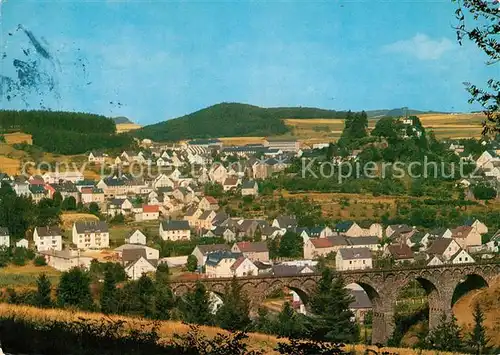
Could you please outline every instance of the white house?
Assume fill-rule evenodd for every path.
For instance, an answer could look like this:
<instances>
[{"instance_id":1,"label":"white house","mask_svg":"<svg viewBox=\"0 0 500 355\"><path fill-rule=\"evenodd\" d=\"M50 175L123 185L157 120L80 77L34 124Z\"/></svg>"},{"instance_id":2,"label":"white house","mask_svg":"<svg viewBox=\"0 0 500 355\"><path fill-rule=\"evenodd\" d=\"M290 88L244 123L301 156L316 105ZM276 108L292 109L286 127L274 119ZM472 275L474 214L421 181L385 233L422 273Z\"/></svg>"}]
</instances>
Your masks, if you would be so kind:
<instances>
[{"instance_id":1,"label":"white house","mask_svg":"<svg viewBox=\"0 0 500 355\"><path fill-rule=\"evenodd\" d=\"M145 245L135 244L124 244L114 249L115 254L116 253L117 257L122 258L123 261L128 262L136 260L138 256L144 256L148 260L159 260L159 250L154 248L149 247Z\"/></svg>"},{"instance_id":2,"label":"white house","mask_svg":"<svg viewBox=\"0 0 500 355\"><path fill-rule=\"evenodd\" d=\"M62 272L67 271L74 267L80 267L85 269L89 269L93 257L86 256L82 256L78 250L73 250L67 249L62 251L50 250L46 250L39 253L44 257L48 265Z\"/></svg>"},{"instance_id":3,"label":"white house","mask_svg":"<svg viewBox=\"0 0 500 355\"><path fill-rule=\"evenodd\" d=\"M367 269L372 268L372 258L371 251L367 248L352 248L348 249L342 248L337 252L336 257L336 269L339 271L346 270Z\"/></svg>"},{"instance_id":4,"label":"white house","mask_svg":"<svg viewBox=\"0 0 500 355\"><path fill-rule=\"evenodd\" d=\"M474 263L475 261L468 252L461 248L455 239L451 238L439 238L434 241L430 247L427 252L429 255L429 260L428 265L431 266L441 265L446 263L457 264L470 263Z\"/></svg>"},{"instance_id":5,"label":"white house","mask_svg":"<svg viewBox=\"0 0 500 355\"><path fill-rule=\"evenodd\" d=\"M62 251L62 233L59 227L55 226L47 226L43 227L36 227L33 234L33 240L36 248L38 252L53 250L58 251Z\"/></svg>"},{"instance_id":6,"label":"white house","mask_svg":"<svg viewBox=\"0 0 500 355\"><path fill-rule=\"evenodd\" d=\"M78 249L101 249L109 247L109 233L107 223L102 221L92 221L88 222L76 222L73 224L72 235L72 242L76 245Z\"/></svg>"},{"instance_id":7,"label":"white house","mask_svg":"<svg viewBox=\"0 0 500 355\"><path fill-rule=\"evenodd\" d=\"M239 277L250 276L254 276L258 275L259 270L255 264L248 258L244 256L240 256L234 263L231 267L231 269L233 276Z\"/></svg>"},{"instance_id":8,"label":"white house","mask_svg":"<svg viewBox=\"0 0 500 355\"><path fill-rule=\"evenodd\" d=\"M140 278L144 274L152 273L156 271L156 267L153 263L142 256L137 259L127 264L124 268L126 273L131 280L136 280Z\"/></svg>"},{"instance_id":9,"label":"white house","mask_svg":"<svg viewBox=\"0 0 500 355\"><path fill-rule=\"evenodd\" d=\"M137 244L146 245L146 237L141 231L137 229L127 238L125 239L125 243L132 244Z\"/></svg>"},{"instance_id":10,"label":"white house","mask_svg":"<svg viewBox=\"0 0 500 355\"><path fill-rule=\"evenodd\" d=\"M179 240L190 240L191 234L190 226L188 221L182 220L172 220L168 221L164 221L160 223L159 232L160 237L164 240L170 240L174 241Z\"/></svg>"},{"instance_id":11,"label":"white house","mask_svg":"<svg viewBox=\"0 0 500 355\"><path fill-rule=\"evenodd\" d=\"M101 152L91 151L88 156L88 162L93 163L97 163L101 164L105 162L105 155Z\"/></svg>"},{"instance_id":12,"label":"white house","mask_svg":"<svg viewBox=\"0 0 500 355\"><path fill-rule=\"evenodd\" d=\"M16 247L22 247L28 249L29 247L29 243L27 239L23 238L16 242Z\"/></svg>"},{"instance_id":13,"label":"white house","mask_svg":"<svg viewBox=\"0 0 500 355\"><path fill-rule=\"evenodd\" d=\"M7 228L0 227L0 246L10 247L10 237L9 232Z\"/></svg>"}]
</instances>

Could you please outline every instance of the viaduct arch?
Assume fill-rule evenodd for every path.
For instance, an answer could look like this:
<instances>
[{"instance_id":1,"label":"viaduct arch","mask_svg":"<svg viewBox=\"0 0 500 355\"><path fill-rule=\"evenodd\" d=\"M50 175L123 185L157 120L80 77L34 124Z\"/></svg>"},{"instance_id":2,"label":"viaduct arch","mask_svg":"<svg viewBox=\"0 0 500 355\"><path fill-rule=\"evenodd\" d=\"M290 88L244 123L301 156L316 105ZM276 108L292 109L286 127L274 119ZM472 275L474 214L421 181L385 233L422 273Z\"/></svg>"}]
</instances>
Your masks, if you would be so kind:
<instances>
[{"instance_id":1,"label":"viaduct arch","mask_svg":"<svg viewBox=\"0 0 500 355\"><path fill-rule=\"evenodd\" d=\"M452 314L452 307L457 288L461 289L462 295L472 288L477 288L478 284L470 281L479 281L480 286L489 285L494 278L500 275L500 262L490 262L488 263L452 265L445 265L429 267L414 267L382 270L372 269L339 272L345 280L346 284L354 283L360 285L368 295L373 305L373 322L372 343L386 344L394 330L394 309L399 291L410 282L416 280L420 283L427 293L429 306L429 329L438 326L443 313L447 315ZM317 274L305 274L293 276L281 277L267 276L263 275L238 278L243 291L248 295L253 309L257 308L268 296L278 289L286 287L298 293L305 304L314 292L321 275ZM204 278L199 280L204 283L208 290L217 293L223 293L226 286L231 282L231 278ZM171 287L175 295L183 295L193 288L197 281L187 281L171 282Z\"/></svg>"}]
</instances>

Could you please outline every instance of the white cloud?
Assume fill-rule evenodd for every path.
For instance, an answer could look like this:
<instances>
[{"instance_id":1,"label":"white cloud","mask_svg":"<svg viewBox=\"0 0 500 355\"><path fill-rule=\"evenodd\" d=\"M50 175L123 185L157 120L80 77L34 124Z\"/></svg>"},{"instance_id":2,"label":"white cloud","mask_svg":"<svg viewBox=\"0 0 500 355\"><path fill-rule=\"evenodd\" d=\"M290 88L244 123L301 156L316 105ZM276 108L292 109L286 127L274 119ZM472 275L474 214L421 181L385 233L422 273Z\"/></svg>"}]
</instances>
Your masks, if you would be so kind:
<instances>
[{"instance_id":1,"label":"white cloud","mask_svg":"<svg viewBox=\"0 0 500 355\"><path fill-rule=\"evenodd\" d=\"M410 39L398 41L384 46L383 50L387 52L404 54L413 56L420 60L438 60L444 53L451 51L454 47L453 42L448 39L443 37L439 39L433 39L424 34L417 33L415 36Z\"/></svg>"}]
</instances>

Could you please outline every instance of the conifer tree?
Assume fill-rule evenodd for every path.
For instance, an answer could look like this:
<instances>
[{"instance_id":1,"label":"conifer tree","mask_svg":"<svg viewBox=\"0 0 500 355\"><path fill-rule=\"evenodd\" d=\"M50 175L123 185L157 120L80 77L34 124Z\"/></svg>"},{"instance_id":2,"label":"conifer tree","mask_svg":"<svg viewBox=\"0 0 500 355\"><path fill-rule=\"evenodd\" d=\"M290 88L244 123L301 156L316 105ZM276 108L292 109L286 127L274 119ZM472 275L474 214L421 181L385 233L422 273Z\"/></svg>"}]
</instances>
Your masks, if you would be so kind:
<instances>
[{"instance_id":1,"label":"conifer tree","mask_svg":"<svg viewBox=\"0 0 500 355\"><path fill-rule=\"evenodd\" d=\"M462 350L463 345L461 336L460 332L461 330L456 319L453 315L449 321L447 315L443 312L440 320L440 324L429 333L427 341L429 347L433 349L444 351L448 351L453 352Z\"/></svg>"},{"instance_id":2,"label":"conifer tree","mask_svg":"<svg viewBox=\"0 0 500 355\"><path fill-rule=\"evenodd\" d=\"M44 308L52 306L51 293L51 283L47 276L42 272L37 279L37 291L35 297L35 302L36 306Z\"/></svg>"},{"instance_id":3,"label":"conifer tree","mask_svg":"<svg viewBox=\"0 0 500 355\"><path fill-rule=\"evenodd\" d=\"M110 268L106 268L104 275L104 282L100 297L100 301L101 311L106 314L111 313L116 313L118 309L116 283L114 276Z\"/></svg>"},{"instance_id":4,"label":"conifer tree","mask_svg":"<svg viewBox=\"0 0 500 355\"><path fill-rule=\"evenodd\" d=\"M93 308L93 301L90 289L90 277L87 272L80 268L74 267L61 275L59 284L57 290L57 301L60 307L75 306L79 308L87 310Z\"/></svg>"},{"instance_id":5,"label":"conifer tree","mask_svg":"<svg viewBox=\"0 0 500 355\"><path fill-rule=\"evenodd\" d=\"M489 349L488 346L489 339L488 339L484 325L484 314L479 304L476 302L473 315L474 319L474 327L472 331L469 336L470 336L470 345L473 349L474 353L479 355L482 354L487 353Z\"/></svg>"},{"instance_id":6,"label":"conifer tree","mask_svg":"<svg viewBox=\"0 0 500 355\"><path fill-rule=\"evenodd\" d=\"M233 278L228 288L227 286L222 298L223 302L216 315L217 325L224 329L234 331L238 330L243 331L247 330L251 323L251 320L249 316L249 300L242 290L235 276Z\"/></svg>"},{"instance_id":7,"label":"conifer tree","mask_svg":"<svg viewBox=\"0 0 500 355\"><path fill-rule=\"evenodd\" d=\"M203 284L198 281L195 286L195 289L187 294L184 299L180 301L179 307L182 314L182 317L185 322L203 325L212 325L212 321L211 304L209 294Z\"/></svg>"},{"instance_id":8,"label":"conifer tree","mask_svg":"<svg viewBox=\"0 0 500 355\"><path fill-rule=\"evenodd\" d=\"M353 312L349 309L349 305L353 302L353 298L345 287L344 279L339 275L334 275L330 269L324 269L315 293L312 298L311 303L313 318L311 319L312 325L312 337L317 340L324 340L334 342L354 342L358 340L359 336L359 329L353 320L354 316Z\"/></svg>"}]
</instances>

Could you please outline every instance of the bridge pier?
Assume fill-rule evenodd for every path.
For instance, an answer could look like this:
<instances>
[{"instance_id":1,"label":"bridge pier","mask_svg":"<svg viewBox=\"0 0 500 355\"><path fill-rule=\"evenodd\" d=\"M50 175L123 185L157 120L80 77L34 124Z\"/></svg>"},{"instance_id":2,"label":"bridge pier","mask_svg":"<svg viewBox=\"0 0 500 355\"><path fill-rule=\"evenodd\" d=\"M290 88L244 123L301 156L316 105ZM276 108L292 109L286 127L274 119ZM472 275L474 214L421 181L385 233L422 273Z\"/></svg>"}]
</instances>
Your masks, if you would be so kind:
<instances>
[{"instance_id":1,"label":"bridge pier","mask_svg":"<svg viewBox=\"0 0 500 355\"><path fill-rule=\"evenodd\" d=\"M428 296L429 312L429 330L436 328L440 324L442 320L443 314L445 314L447 320L451 319L452 315L452 298L453 296L455 283L450 283L450 285L443 285L439 290L435 290L431 292Z\"/></svg>"},{"instance_id":2,"label":"bridge pier","mask_svg":"<svg viewBox=\"0 0 500 355\"><path fill-rule=\"evenodd\" d=\"M395 327L394 322L394 311L378 311L374 309L373 312L372 337L372 344L386 344L392 335Z\"/></svg>"}]
</instances>

